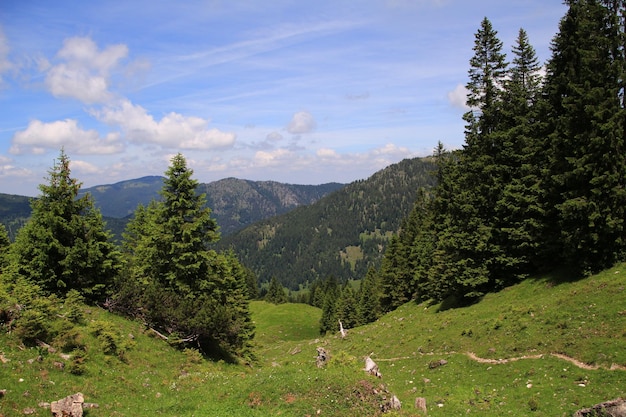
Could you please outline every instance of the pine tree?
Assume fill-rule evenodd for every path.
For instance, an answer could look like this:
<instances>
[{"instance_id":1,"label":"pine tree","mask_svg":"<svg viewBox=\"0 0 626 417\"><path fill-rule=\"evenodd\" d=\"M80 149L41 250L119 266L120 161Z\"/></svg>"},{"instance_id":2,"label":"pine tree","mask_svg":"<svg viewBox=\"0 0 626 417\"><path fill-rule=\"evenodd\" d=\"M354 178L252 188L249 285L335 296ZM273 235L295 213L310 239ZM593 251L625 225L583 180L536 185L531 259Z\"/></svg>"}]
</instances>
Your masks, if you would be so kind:
<instances>
[{"instance_id":1,"label":"pine tree","mask_svg":"<svg viewBox=\"0 0 626 417\"><path fill-rule=\"evenodd\" d=\"M267 294L265 296L265 301L275 304L279 304L287 302L287 297L285 293L284 287L279 283L276 277L271 277L270 283Z\"/></svg>"},{"instance_id":2,"label":"pine tree","mask_svg":"<svg viewBox=\"0 0 626 417\"><path fill-rule=\"evenodd\" d=\"M123 246L129 268L129 275L119 286L118 301L124 309L141 315L145 321L169 335L170 339L185 345L196 343L206 353L231 359L247 355L254 328L249 311L249 293L247 272L231 251L223 254L211 249L211 244L219 238L216 221L210 217L210 209L205 207L206 199L204 195L196 193L197 181L192 178L193 171L187 168L186 160L179 154L172 158L161 193L162 201L154 201L146 208L139 206L124 234Z\"/></svg>"},{"instance_id":3,"label":"pine tree","mask_svg":"<svg viewBox=\"0 0 626 417\"><path fill-rule=\"evenodd\" d=\"M488 19L484 18L475 36L474 55L470 61L467 103L472 109L463 116L466 123L465 144L462 151L446 162L443 181L438 188L438 196L433 203L437 210L442 209L445 214L437 220L435 225L437 240L433 254L433 265L430 271L430 282L435 285L439 297L454 296L466 301L471 301L502 285L502 270L510 261L497 241L497 226L494 222L496 205L506 178L506 167L501 164L504 144L502 138L503 121L502 116L503 95L507 72L506 56L502 51L502 44Z\"/></svg>"},{"instance_id":4,"label":"pine tree","mask_svg":"<svg viewBox=\"0 0 626 417\"><path fill-rule=\"evenodd\" d=\"M501 191L496 202L494 214L494 240L502 249L506 256L499 272L508 285L532 270L537 254L542 231L541 224L543 213L540 206L540 170L545 164L542 159L544 155L534 138L539 136L538 111L535 105L540 97L541 85L540 64L524 30L520 28L516 42L513 48L513 59L509 79L505 82L504 97L501 109L502 124L501 129L502 150L496 161L501 168Z\"/></svg>"},{"instance_id":5,"label":"pine tree","mask_svg":"<svg viewBox=\"0 0 626 417\"><path fill-rule=\"evenodd\" d=\"M408 265L406 254L406 249L398 235L394 235L390 240L385 252L381 265L379 273L382 291L382 296L380 302L384 312L392 311L404 304L412 299L413 288L411 280L411 272Z\"/></svg>"},{"instance_id":6,"label":"pine tree","mask_svg":"<svg viewBox=\"0 0 626 417\"><path fill-rule=\"evenodd\" d=\"M380 285L377 272L372 266L368 271L365 277L361 282L358 294L358 324L361 325L376 321L381 315L381 309L380 300L381 296L380 291Z\"/></svg>"},{"instance_id":7,"label":"pine tree","mask_svg":"<svg viewBox=\"0 0 626 417\"><path fill-rule=\"evenodd\" d=\"M359 321L357 307L357 299L356 294L349 283L346 283L341 290L335 306L335 316L338 321L340 320L345 329L357 327ZM339 328L337 321L335 329Z\"/></svg>"},{"instance_id":8,"label":"pine tree","mask_svg":"<svg viewBox=\"0 0 626 417\"><path fill-rule=\"evenodd\" d=\"M551 226L545 246L552 249L551 255L565 264L576 267L583 274L606 268L624 257L626 245L625 225L626 213L626 164L624 118L624 3L619 1L569 0L568 11L560 23L559 32L553 41L546 85L547 112L545 116L550 122L548 174L545 179L548 186L544 206L547 212L546 224Z\"/></svg>"},{"instance_id":9,"label":"pine tree","mask_svg":"<svg viewBox=\"0 0 626 417\"><path fill-rule=\"evenodd\" d=\"M31 201L32 217L18 233L12 248L11 261L13 265L13 271L40 286L45 293L63 295L73 289L78 291L88 300L94 301L103 300L120 268L118 251L110 240L111 234L106 229L100 211L96 209L90 194L79 197L80 183L71 176L69 159L63 149L53 168L49 171L48 184L39 186L41 193L40 197Z\"/></svg>"},{"instance_id":10,"label":"pine tree","mask_svg":"<svg viewBox=\"0 0 626 417\"><path fill-rule=\"evenodd\" d=\"M320 334L324 335L327 331L331 331L337 329L336 310L336 302L339 296L340 290L339 285L336 278L332 275L326 278L322 285L323 302L322 303L322 315L320 319Z\"/></svg>"}]
</instances>

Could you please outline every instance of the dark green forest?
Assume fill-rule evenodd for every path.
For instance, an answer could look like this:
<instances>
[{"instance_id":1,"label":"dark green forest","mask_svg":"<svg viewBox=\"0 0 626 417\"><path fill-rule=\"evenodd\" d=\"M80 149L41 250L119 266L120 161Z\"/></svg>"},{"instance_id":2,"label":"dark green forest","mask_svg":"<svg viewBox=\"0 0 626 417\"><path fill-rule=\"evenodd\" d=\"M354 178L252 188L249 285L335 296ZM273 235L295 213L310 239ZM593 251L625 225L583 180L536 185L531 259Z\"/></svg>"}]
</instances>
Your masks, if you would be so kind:
<instances>
[{"instance_id":1,"label":"dark green forest","mask_svg":"<svg viewBox=\"0 0 626 417\"><path fill-rule=\"evenodd\" d=\"M626 85L626 5L624 1L606 0L602 1L567 1L569 8L552 43L552 56L545 66L545 77L526 32L521 28L508 60L502 43L488 18L484 19L475 35L474 54L470 61L467 104L471 109L464 114L466 139L462 150L448 151L440 143L433 154L437 162L436 187L416 190L416 203L386 247L380 268L369 270L356 296L349 285L337 285L331 277L318 284L325 295L316 294L309 302L324 308L320 331L335 329L337 320L356 325L371 321L411 300L441 302L452 307L478 302L486 293L497 291L541 272L565 269L573 276L583 277L607 268L626 258L626 155L624 147L626 139L625 89ZM350 302L357 306L357 315L343 307Z\"/></svg>"},{"instance_id":2,"label":"dark green forest","mask_svg":"<svg viewBox=\"0 0 626 417\"><path fill-rule=\"evenodd\" d=\"M326 197L325 203L299 208L275 220L263 222L220 241L219 227L182 154L175 155L166 173L160 199L137 207L119 245L115 242L90 194L80 195L81 182L71 177L68 157L63 150L31 205L32 215L11 241L6 227L0 227L0 325L29 344L58 342L78 350L83 349L72 333L72 323L82 320L75 307L82 300L140 320L162 338L181 348L192 346L213 357L231 360L250 359L254 328L248 309L249 300L258 295L258 281L270 282L269 300L283 303L284 286L294 289L306 284L306 296L299 300L322 308L321 333L335 328L340 320L347 329L373 320L409 301L442 302L449 307L477 303L484 296L542 272L567 269L571 276L584 277L626 259L626 93L626 2L622 0L571 0L552 43L552 56L545 65L539 63L530 39L522 28L508 55L488 17L479 23L468 73L464 148L450 151L438 144L431 158L402 162L393 170L381 170L368 184L357 182ZM359 289L348 281L360 279Z\"/></svg>"},{"instance_id":3,"label":"dark green forest","mask_svg":"<svg viewBox=\"0 0 626 417\"><path fill-rule=\"evenodd\" d=\"M356 181L310 205L297 208L285 214L262 221L224 238L217 245L223 249L232 248L244 264L255 272L261 282L268 282L273 278L289 289L296 290L318 279L333 275L342 282L362 278L370 267L379 265L385 246L391 235L397 231L403 217L408 216L415 202L416 190L422 187L430 188L436 182L433 173L436 168L433 158L416 158L402 161L376 173L366 180Z\"/></svg>"}]
</instances>

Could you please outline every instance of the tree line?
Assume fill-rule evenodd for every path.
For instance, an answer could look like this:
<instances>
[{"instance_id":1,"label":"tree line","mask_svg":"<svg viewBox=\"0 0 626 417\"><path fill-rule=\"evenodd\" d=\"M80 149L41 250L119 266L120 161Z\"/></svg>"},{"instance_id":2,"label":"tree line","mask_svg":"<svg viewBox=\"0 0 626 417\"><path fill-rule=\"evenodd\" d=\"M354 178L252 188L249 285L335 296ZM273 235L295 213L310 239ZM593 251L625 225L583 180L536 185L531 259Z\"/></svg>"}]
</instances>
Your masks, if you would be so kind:
<instances>
[{"instance_id":1,"label":"tree line","mask_svg":"<svg viewBox=\"0 0 626 417\"><path fill-rule=\"evenodd\" d=\"M621 0L571 0L566 2L569 7L552 42L552 55L546 66L545 77L525 31L521 29L512 50L512 62L507 62L502 43L489 20L485 17L475 35L474 55L470 62L467 102L465 143L461 151L447 152L440 143L434 154L438 160L437 185L433 190L422 190L411 214L387 248L378 276L381 283L383 311L388 311L409 300L443 300L452 298L461 303L473 302L488 292L496 291L538 272L566 266L576 277L598 272L626 258L626 200L625 105L626 67L625 2Z\"/></svg>"},{"instance_id":2,"label":"tree line","mask_svg":"<svg viewBox=\"0 0 626 417\"><path fill-rule=\"evenodd\" d=\"M626 34L626 2L622 0L566 0L568 9L552 42L552 55L545 67L541 65L525 31L520 29L508 62L501 41L488 17L484 19L475 35L474 54L469 62L465 140L462 150L448 151L440 142L433 153L437 163L435 188L419 188L413 209L386 247L380 267L369 272L355 298L354 309L363 317L365 299L373 313L370 321L410 300L442 302L461 305L475 302L487 293L500 290L536 273L563 268L574 276L583 276L602 270L626 259ZM350 312L343 312L341 297L349 298L351 294L330 290L320 326L322 332L337 328L337 320L349 321Z\"/></svg>"},{"instance_id":3,"label":"tree line","mask_svg":"<svg viewBox=\"0 0 626 417\"><path fill-rule=\"evenodd\" d=\"M195 192L198 185L181 154L174 156L167 171L159 202L155 199L146 207L138 206L132 220L125 229L121 246L115 245L90 194L79 195L81 184L71 176L70 160L62 150L59 157L49 172L48 183L40 185L41 197L32 200L32 215L11 244L5 228L0 226L0 325L8 331L12 331L26 343L50 343L57 340L66 340L72 331L71 320L57 320L66 316L62 311L69 299L74 307L81 300L103 306L143 322L170 343L181 347L192 346L209 355L232 360L248 357L254 330L248 307L250 296L256 296L256 278L237 259L232 251L217 251L212 247L219 238L218 226L205 204L206 195Z\"/></svg>"}]
</instances>

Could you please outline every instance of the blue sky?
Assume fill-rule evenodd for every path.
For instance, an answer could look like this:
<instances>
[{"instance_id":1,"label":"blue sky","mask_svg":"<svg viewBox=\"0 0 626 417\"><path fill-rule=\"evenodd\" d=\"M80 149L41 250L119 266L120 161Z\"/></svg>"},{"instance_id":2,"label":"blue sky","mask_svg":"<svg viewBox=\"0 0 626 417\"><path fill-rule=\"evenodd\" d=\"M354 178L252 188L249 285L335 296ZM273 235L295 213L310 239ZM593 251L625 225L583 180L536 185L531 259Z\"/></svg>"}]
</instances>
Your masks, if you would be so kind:
<instances>
[{"instance_id":1,"label":"blue sky","mask_svg":"<svg viewBox=\"0 0 626 417\"><path fill-rule=\"evenodd\" d=\"M95 1L1 0L0 13L0 193L36 196L62 147L71 159L72 175L87 187L150 175L163 175L175 153L182 152L198 181L208 182L228 177L305 184L352 181L366 178L381 168L409 157L430 155L439 140L452 149L463 145L464 89L476 31L485 15L491 20L508 54L520 28L524 28L543 63L550 57L550 43L566 10L560 1L532 0L457 1L453 0L287 0Z\"/></svg>"}]
</instances>

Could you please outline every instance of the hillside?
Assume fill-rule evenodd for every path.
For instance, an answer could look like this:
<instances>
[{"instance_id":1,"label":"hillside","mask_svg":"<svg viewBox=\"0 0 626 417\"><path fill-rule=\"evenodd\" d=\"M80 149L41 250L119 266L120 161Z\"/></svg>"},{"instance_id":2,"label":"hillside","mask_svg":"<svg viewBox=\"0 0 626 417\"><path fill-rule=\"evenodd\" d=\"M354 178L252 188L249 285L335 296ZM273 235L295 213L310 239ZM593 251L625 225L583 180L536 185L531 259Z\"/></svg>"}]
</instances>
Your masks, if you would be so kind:
<instances>
[{"instance_id":1,"label":"hillside","mask_svg":"<svg viewBox=\"0 0 626 417\"><path fill-rule=\"evenodd\" d=\"M31 210L30 203L30 198L28 197L0 193L0 223L4 224L11 239L13 239L18 229L22 227L26 220L30 215Z\"/></svg>"},{"instance_id":2,"label":"hillside","mask_svg":"<svg viewBox=\"0 0 626 417\"><path fill-rule=\"evenodd\" d=\"M341 183L330 183L318 185L307 185L287 184L270 181L254 181L229 178L200 185L197 190L207 195L207 206L211 208L213 217L218 221L221 233L225 236L253 223L267 218L285 213L299 206L311 204L328 194L343 187ZM149 176L106 185L102 185L81 189L80 195L90 193L112 232L119 239L128 220L139 204L146 206L153 199L158 199L163 183L163 176ZM0 194L0 222L4 224L12 238L30 215L30 198L16 195Z\"/></svg>"},{"instance_id":3,"label":"hillside","mask_svg":"<svg viewBox=\"0 0 626 417\"><path fill-rule=\"evenodd\" d=\"M443 306L409 303L374 323L350 330L345 340L333 335L322 338L312 338L320 311L309 306L252 303L251 309L259 334L256 350L257 361L249 366L205 361L192 351L178 352L135 322L131 322L97 308L87 308L81 341L89 346L83 375L73 375L68 371L71 360L38 347L24 348L10 334L0 333L0 390L7 390L0 400L1 416L50 415L38 405L81 391L87 402L99 403L99 408L88 410L87 417L176 415L265 416L269 415L380 416L381 385L402 401L402 410L387 415L406 416L425 416L413 407L416 397L425 397L429 416L570 416L579 409L626 395L626 311L619 301L626 286L626 263L598 275L572 282L565 275L534 278L485 297L481 302L467 308L447 309ZM92 329L101 322L113 323L120 345L126 346L123 355L105 355ZM383 376L379 379L365 373L363 357L371 353ZM331 355L327 367L315 367L316 347L323 347Z\"/></svg>"},{"instance_id":4,"label":"hillside","mask_svg":"<svg viewBox=\"0 0 626 417\"><path fill-rule=\"evenodd\" d=\"M258 222L221 240L218 244L220 248L233 247L241 261L255 272L261 281L268 281L275 276L283 285L292 289L298 289L299 285L332 275L343 281L362 278L370 266L378 264L389 236L397 231L402 220L407 217L413 206L417 189L434 185L434 178L431 174L435 167L432 158L415 158L401 161L376 173L366 180L356 181L308 206L300 207L283 215Z\"/></svg>"}]
</instances>

